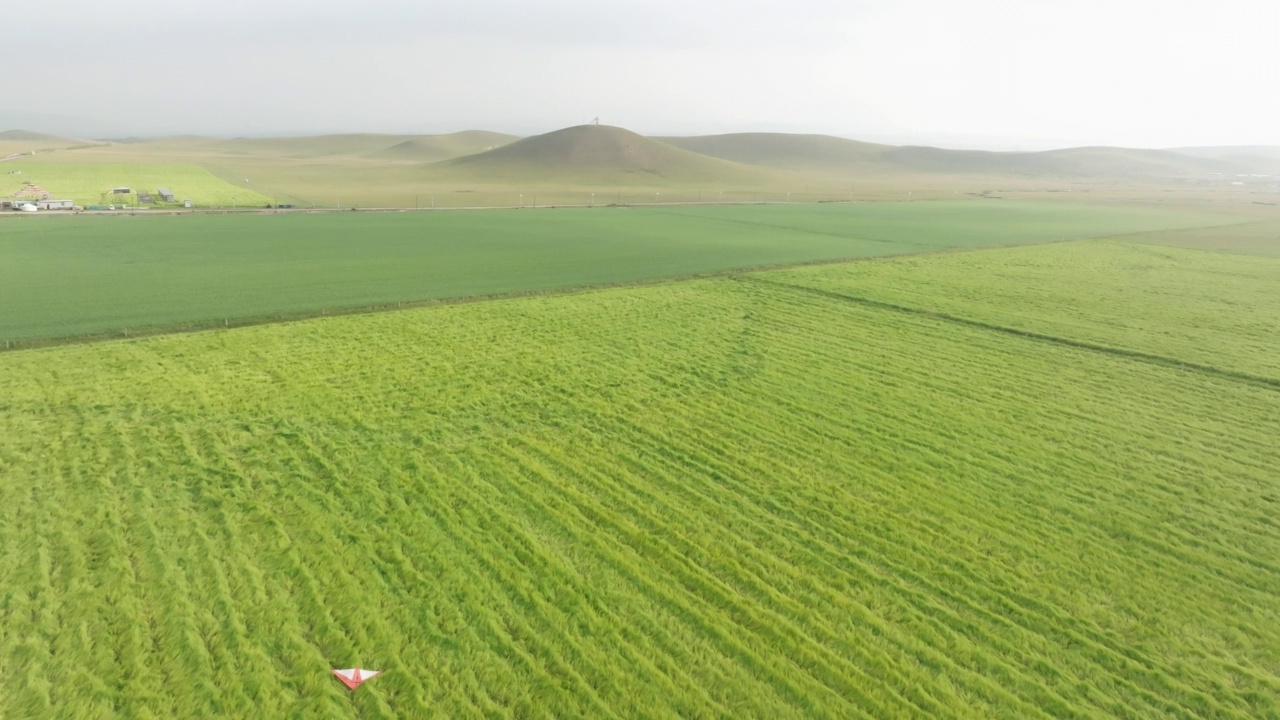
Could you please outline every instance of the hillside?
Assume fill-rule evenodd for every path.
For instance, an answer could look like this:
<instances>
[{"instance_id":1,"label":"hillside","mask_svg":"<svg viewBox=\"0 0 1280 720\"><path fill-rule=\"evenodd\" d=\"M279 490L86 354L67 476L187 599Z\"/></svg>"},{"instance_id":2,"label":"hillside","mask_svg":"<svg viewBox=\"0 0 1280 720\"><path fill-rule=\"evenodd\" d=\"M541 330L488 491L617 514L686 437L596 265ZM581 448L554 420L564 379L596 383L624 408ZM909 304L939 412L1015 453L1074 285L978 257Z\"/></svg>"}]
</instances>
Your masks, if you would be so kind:
<instances>
[{"instance_id":1,"label":"hillside","mask_svg":"<svg viewBox=\"0 0 1280 720\"><path fill-rule=\"evenodd\" d=\"M36 151L59 149L94 144L89 141L62 137L19 129L0 131L0 157L21 153Z\"/></svg>"},{"instance_id":2,"label":"hillside","mask_svg":"<svg viewBox=\"0 0 1280 720\"><path fill-rule=\"evenodd\" d=\"M1217 146L1213 147L1187 147L1170 149L1170 151L1186 155L1203 158L1226 160L1248 159L1251 161L1259 159L1265 159L1273 161L1280 161L1280 146Z\"/></svg>"},{"instance_id":3,"label":"hillside","mask_svg":"<svg viewBox=\"0 0 1280 720\"><path fill-rule=\"evenodd\" d=\"M893 146L863 142L826 135L770 133L736 133L722 135L687 137L658 137L660 141L692 152L746 164L792 169L864 164L872 161Z\"/></svg>"},{"instance_id":4,"label":"hillside","mask_svg":"<svg viewBox=\"0 0 1280 720\"><path fill-rule=\"evenodd\" d=\"M541 182L607 182L626 185L707 182L727 184L752 185L776 181L778 172L695 153L618 127L585 125L567 128L523 139L486 152L456 158L434 165L432 169L446 176Z\"/></svg>"},{"instance_id":5,"label":"hillside","mask_svg":"<svg viewBox=\"0 0 1280 720\"><path fill-rule=\"evenodd\" d=\"M485 152L511 143L519 139L515 136L494 132L473 130L443 135L426 135L412 137L390 146L368 153L368 158L398 161L433 162Z\"/></svg>"},{"instance_id":6,"label":"hillside","mask_svg":"<svg viewBox=\"0 0 1280 720\"><path fill-rule=\"evenodd\" d=\"M936 174L995 175L1147 179L1198 177L1216 173L1280 173L1280 149L1271 148L1277 156L1269 157L1265 148L1217 148L1173 150L1152 150L1109 147L1085 147L1036 152L1002 152L948 149L922 146L895 146L867 143L832 136L771 133L743 133L737 134L661 139L666 143L694 152L731 161L812 173L857 175Z\"/></svg>"}]
</instances>

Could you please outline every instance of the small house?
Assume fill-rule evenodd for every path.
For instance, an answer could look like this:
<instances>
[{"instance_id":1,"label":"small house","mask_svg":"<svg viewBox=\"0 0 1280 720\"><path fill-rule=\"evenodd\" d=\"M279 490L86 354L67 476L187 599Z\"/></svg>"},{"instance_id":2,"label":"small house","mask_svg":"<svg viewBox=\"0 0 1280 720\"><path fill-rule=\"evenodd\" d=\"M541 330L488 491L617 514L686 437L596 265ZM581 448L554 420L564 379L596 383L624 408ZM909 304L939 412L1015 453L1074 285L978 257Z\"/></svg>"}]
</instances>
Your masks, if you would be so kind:
<instances>
[{"instance_id":1,"label":"small house","mask_svg":"<svg viewBox=\"0 0 1280 720\"><path fill-rule=\"evenodd\" d=\"M157 193L163 202L174 202L175 198L174 194L167 188L158 188Z\"/></svg>"},{"instance_id":2,"label":"small house","mask_svg":"<svg viewBox=\"0 0 1280 720\"><path fill-rule=\"evenodd\" d=\"M74 207L74 201L70 199L47 199L36 200L34 204L41 210L72 210Z\"/></svg>"}]
</instances>

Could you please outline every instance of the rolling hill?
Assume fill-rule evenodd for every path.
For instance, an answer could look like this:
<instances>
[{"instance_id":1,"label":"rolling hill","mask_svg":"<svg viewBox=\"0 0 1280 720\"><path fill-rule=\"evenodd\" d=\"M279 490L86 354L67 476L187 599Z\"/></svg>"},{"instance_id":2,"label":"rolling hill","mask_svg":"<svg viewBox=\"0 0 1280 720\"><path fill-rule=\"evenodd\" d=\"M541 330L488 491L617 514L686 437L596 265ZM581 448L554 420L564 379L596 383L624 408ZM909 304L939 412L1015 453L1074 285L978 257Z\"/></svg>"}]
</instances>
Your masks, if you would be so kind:
<instances>
[{"instance_id":1,"label":"rolling hill","mask_svg":"<svg viewBox=\"0 0 1280 720\"><path fill-rule=\"evenodd\" d=\"M370 158L396 161L433 162L480 153L507 145L519 139L515 136L494 132L472 130L443 135L432 135L414 136L393 145L365 154Z\"/></svg>"},{"instance_id":2,"label":"rolling hill","mask_svg":"<svg viewBox=\"0 0 1280 720\"><path fill-rule=\"evenodd\" d=\"M800 170L837 166L850 166L868 163L894 147L825 135L769 133L737 133L721 135L688 137L660 137L655 139L692 152L746 164Z\"/></svg>"},{"instance_id":3,"label":"rolling hill","mask_svg":"<svg viewBox=\"0 0 1280 720\"><path fill-rule=\"evenodd\" d=\"M692 152L618 127L585 125L567 128L519 140L486 152L454 158L432 166L432 170L445 176L540 182L608 182L621 185L711 182L744 185L763 184L777 180L778 171Z\"/></svg>"},{"instance_id":4,"label":"rolling hill","mask_svg":"<svg viewBox=\"0 0 1280 720\"><path fill-rule=\"evenodd\" d=\"M1264 158L1280 162L1280 146L1216 146L1214 147L1194 147L1172 148L1172 152L1203 158L1227 160L1247 159L1251 161Z\"/></svg>"},{"instance_id":5,"label":"rolling hill","mask_svg":"<svg viewBox=\"0 0 1280 720\"><path fill-rule=\"evenodd\" d=\"M15 154L67 148L95 144L90 141L68 138L47 134L18 129L0 131L0 157Z\"/></svg>"},{"instance_id":6,"label":"rolling hill","mask_svg":"<svg viewBox=\"0 0 1280 720\"><path fill-rule=\"evenodd\" d=\"M169 154L187 152L204 156L224 156L280 159L306 161L330 159L342 160L350 158L431 162L484 151L516 140L515 136L485 131L464 131L442 135L427 135L360 133L289 137L236 138L178 137L131 141L127 143L131 152L143 153L153 151Z\"/></svg>"},{"instance_id":7,"label":"rolling hill","mask_svg":"<svg viewBox=\"0 0 1280 720\"><path fill-rule=\"evenodd\" d=\"M736 162L780 168L805 173L858 175L925 174L997 175L1134 179L1186 178L1218 173L1229 174L1241 173L1280 174L1280 148L1191 148L1178 151L1101 147L1084 147L1035 152L1002 152L872 144L832 136L767 133L742 133L680 138L662 138L663 142L694 152Z\"/></svg>"}]
</instances>

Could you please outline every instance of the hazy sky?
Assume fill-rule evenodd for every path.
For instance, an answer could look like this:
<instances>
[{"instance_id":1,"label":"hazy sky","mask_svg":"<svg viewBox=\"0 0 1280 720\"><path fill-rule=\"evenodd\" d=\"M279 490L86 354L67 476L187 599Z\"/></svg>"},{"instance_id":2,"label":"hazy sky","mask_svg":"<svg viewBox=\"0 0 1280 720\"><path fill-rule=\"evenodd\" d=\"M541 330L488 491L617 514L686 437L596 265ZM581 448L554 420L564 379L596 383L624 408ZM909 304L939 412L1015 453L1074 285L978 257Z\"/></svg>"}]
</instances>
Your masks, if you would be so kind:
<instances>
[{"instance_id":1,"label":"hazy sky","mask_svg":"<svg viewBox=\"0 0 1280 720\"><path fill-rule=\"evenodd\" d=\"M784 0L699 3L682 0L547 0L543 2L362 0L184 0L178 3L132 0L63 0L33 7L28 23L6 25L0 38L11 80L31 70L30 82L10 83L0 99L0 125L37 122L62 133L72 125L94 134L216 133L255 134L328 131L445 132L476 127L530 135L592 119L649 134L692 134L757 130L828 133L857 138L1005 149L1090 144L1149 146L1280 143L1280 0Z\"/></svg>"}]
</instances>

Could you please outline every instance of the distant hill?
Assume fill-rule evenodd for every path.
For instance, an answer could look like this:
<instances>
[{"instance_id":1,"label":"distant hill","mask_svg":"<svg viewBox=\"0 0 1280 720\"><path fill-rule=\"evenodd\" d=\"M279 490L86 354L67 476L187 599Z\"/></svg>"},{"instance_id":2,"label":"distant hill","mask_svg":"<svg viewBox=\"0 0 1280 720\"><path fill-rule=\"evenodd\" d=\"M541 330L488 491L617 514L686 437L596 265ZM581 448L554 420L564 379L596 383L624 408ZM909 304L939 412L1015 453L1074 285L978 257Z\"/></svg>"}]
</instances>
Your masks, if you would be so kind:
<instances>
[{"instance_id":1,"label":"distant hill","mask_svg":"<svg viewBox=\"0 0 1280 720\"><path fill-rule=\"evenodd\" d=\"M654 139L689 151L741 163L791 169L806 169L818 167L866 164L894 147L825 135L769 133L737 133L721 135L690 137L659 137Z\"/></svg>"},{"instance_id":2,"label":"distant hill","mask_svg":"<svg viewBox=\"0 0 1280 720\"><path fill-rule=\"evenodd\" d=\"M359 133L312 136L223 139L191 136L122 141L168 152L196 152L202 155L221 155L292 160L344 159L399 160L414 162L432 162L483 151L512 142L515 136L485 131L464 131L445 135L406 135L371 133Z\"/></svg>"},{"instance_id":3,"label":"distant hill","mask_svg":"<svg viewBox=\"0 0 1280 720\"><path fill-rule=\"evenodd\" d=\"M369 158L423 162L434 162L483 152L504 146L518 140L516 136L486 131L464 131L445 135L429 135L417 136L367 154Z\"/></svg>"},{"instance_id":4,"label":"distant hill","mask_svg":"<svg viewBox=\"0 0 1280 720\"><path fill-rule=\"evenodd\" d=\"M63 137L18 129L0 131L0 155L7 155L13 153L66 148L94 144L89 141Z\"/></svg>"},{"instance_id":5,"label":"distant hill","mask_svg":"<svg viewBox=\"0 0 1280 720\"><path fill-rule=\"evenodd\" d=\"M354 133L315 136L250 138L236 138L228 140L216 140L206 144L206 149L213 149L230 154L259 155L270 155L301 159L306 159L340 155L365 155L382 150L413 138L415 136L373 133Z\"/></svg>"},{"instance_id":6,"label":"distant hill","mask_svg":"<svg viewBox=\"0 0 1280 720\"><path fill-rule=\"evenodd\" d=\"M1221 163L1158 150L1146 150L1106 147L1086 147L1037 152L996 152L949 150L937 148L908 146L890 149L879 158L886 165L916 172L1083 177L1143 179L1195 176L1224 171Z\"/></svg>"},{"instance_id":7,"label":"distant hill","mask_svg":"<svg viewBox=\"0 0 1280 720\"><path fill-rule=\"evenodd\" d=\"M705 155L738 162L830 176L869 176L895 174L958 174L1147 179L1196 177L1215 173L1232 174L1239 173L1280 174L1280 148L1151 150L1107 147L1086 147L1037 152L1000 152L944 149L935 147L882 145L823 135L797 135L773 133L742 133L737 134L679 138L662 138L663 142ZM1273 157L1266 150L1278 151Z\"/></svg>"},{"instance_id":8,"label":"distant hill","mask_svg":"<svg viewBox=\"0 0 1280 720\"><path fill-rule=\"evenodd\" d=\"M455 158L435 165L436 169L449 174L508 180L551 181L581 180L594 182L605 181L629 184L653 184L703 182L753 184L776 180L776 171L692 152L618 127L586 125L572 127L522 139L486 152Z\"/></svg>"},{"instance_id":9,"label":"distant hill","mask_svg":"<svg viewBox=\"0 0 1280 720\"><path fill-rule=\"evenodd\" d=\"M1262 159L1280 161L1280 146L1220 146L1218 147L1187 147L1170 149L1174 152L1194 157L1252 163Z\"/></svg>"},{"instance_id":10,"label":"distant hill","mask_svg":"<svg viewBox=\"0 0 1280 720\"><path fill-rule=\"evenodd\" d=\"M13 130L0 131L0 141L44 142L77 142L65 138L19 129L11 129Z\"/></svg>"}]
</instances>

